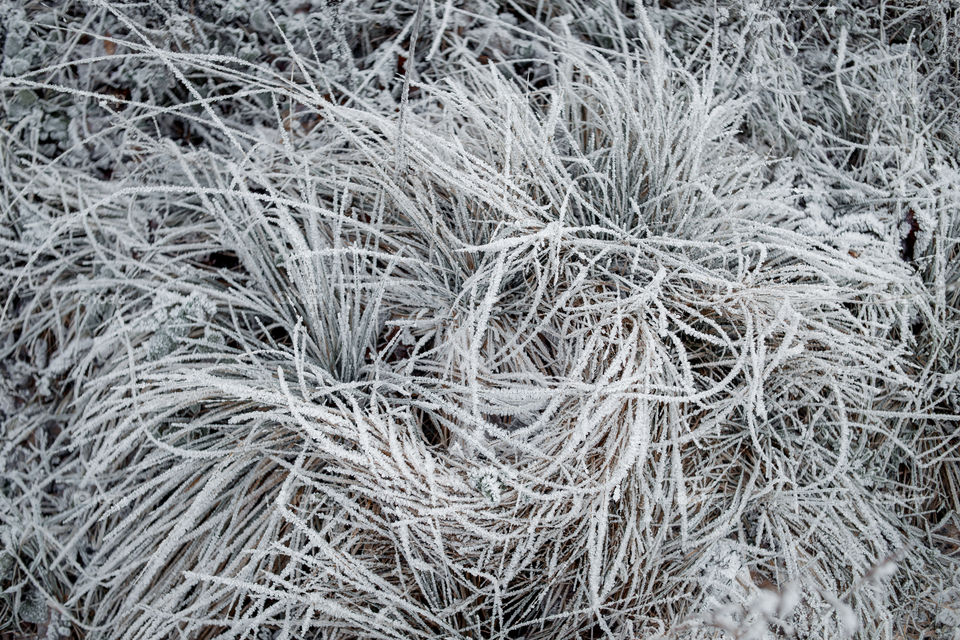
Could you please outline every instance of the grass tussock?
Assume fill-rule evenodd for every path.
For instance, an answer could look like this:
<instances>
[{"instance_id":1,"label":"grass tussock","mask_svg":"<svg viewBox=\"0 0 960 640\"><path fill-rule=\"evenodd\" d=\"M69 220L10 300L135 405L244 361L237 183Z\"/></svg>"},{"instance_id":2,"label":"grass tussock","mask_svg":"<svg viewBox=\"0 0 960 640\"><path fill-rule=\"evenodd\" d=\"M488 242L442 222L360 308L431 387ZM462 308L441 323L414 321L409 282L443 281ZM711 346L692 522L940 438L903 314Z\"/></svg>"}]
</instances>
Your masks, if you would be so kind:
<instances>
[{"instance_id":1,"label":"grass tussock","mask_svg":"<svg viewBox=\"0 0 960 640\"><path fill-rule=\"evenodd\" d=\"M960 631L958 421L960 417L960 174L957 167L960 15L946 3L672 3L330 1L308 5L166 0L148 5L122 2L15 3L3 9L0 139L0 636L158 640L162 638L917 638Z\"/></svg>"}]
</instances>

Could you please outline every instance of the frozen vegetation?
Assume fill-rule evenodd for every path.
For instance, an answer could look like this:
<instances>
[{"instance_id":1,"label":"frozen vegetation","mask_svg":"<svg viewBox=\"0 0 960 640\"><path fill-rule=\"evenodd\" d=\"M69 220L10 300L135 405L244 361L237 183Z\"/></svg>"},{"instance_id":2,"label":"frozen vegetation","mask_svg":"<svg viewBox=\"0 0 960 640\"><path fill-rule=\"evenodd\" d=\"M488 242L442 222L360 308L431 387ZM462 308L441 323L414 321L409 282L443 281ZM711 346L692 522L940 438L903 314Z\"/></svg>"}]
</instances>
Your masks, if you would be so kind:
<instances>
[{"instance_id":1,"label":"frozen vegetation","mask_svg":"<svg viewBox=\"0 0 960 640\"><path fill-rule=\"evenodd\" d=\"M0 639L433 639L959 639L960 627L960 8L951 0L723 1L461 0L224 0L0 1Z\"/></svg>"}]
</instances>

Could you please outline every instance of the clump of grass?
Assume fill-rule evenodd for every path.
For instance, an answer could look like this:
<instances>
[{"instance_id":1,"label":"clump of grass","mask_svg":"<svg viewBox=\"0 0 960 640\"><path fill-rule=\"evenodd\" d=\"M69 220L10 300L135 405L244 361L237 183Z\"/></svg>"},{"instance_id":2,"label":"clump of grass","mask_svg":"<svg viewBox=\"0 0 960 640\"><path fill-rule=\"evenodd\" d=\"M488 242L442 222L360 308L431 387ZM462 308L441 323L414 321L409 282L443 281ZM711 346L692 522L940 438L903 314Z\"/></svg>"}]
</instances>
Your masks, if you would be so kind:
<instances>
[{"instance_id":1,"label":"clump of grass","mask_svg":"<svg viewBox=\"0 0 960 640\"><path fill-rule=\"evenodd\" d=\"M661 8L580 3L395 3L343 2L304 14L291 5L235 30L241 3L195 7L186 19L169 6L63 5L66 29L29 6L6 29L60 53L61 62L26 60L0 79L8 114L3 130L0 308L4 461L2 630L111 638L384 638L773 637L891 637L945 623L929 594L957 590L948 523L957 506L957 248L956 133L938 101L954 60L944 42L958 18L926 5L861 18L847 3L808 13L751 3ZM38 137L32 127L71 107L87 115L80 128ZM902 101L888 92L898 82L912 88Z\"/></svg>"}]
</instances>

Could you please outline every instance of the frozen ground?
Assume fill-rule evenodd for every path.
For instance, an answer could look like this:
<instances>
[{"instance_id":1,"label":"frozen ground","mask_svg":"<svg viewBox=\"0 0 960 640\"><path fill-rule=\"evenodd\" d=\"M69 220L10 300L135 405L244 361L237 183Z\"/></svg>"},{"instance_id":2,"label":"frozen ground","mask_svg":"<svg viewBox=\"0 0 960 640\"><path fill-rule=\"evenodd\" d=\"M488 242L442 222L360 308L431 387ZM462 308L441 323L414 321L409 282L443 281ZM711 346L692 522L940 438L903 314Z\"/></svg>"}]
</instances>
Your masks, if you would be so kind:
<instances>
[{"instance_id":1,"label":"frozen ground","mask_svg":"<svg viewBox=\"0 0 960 640\"><path fill-rule=\"evenodd\" d=\"M366 0L83 2L0 1L0 638L150 639L437 638L960 639L960 167L960 9L950 0L805 2Z\"/></svg>"}]
</instances>

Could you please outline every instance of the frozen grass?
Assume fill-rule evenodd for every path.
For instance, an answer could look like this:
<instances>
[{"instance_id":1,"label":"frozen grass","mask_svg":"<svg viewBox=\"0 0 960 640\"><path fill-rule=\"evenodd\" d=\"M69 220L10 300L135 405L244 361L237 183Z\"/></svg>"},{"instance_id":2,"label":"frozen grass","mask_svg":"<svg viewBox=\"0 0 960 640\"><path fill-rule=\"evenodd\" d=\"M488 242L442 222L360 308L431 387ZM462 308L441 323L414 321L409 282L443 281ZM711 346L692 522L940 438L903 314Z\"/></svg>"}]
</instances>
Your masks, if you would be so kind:
<instances>
[{"instance_id":1,"label":"frozen grass","mask_svg":"<svg viewBox=\"0 0 960 640\"><path fill-rule=\"evenodd\" d=\"M668 8L581 2L345 2L315 7L204 3L19 5L6 9L0 140L0 336L3 448L0 632L98 638L777 638L914 638L922 632L959 633L960 476L956 427L960 414L960 206L957 11L941 3L878 7L674 3Z\"/></svg>"}]
</instances>

